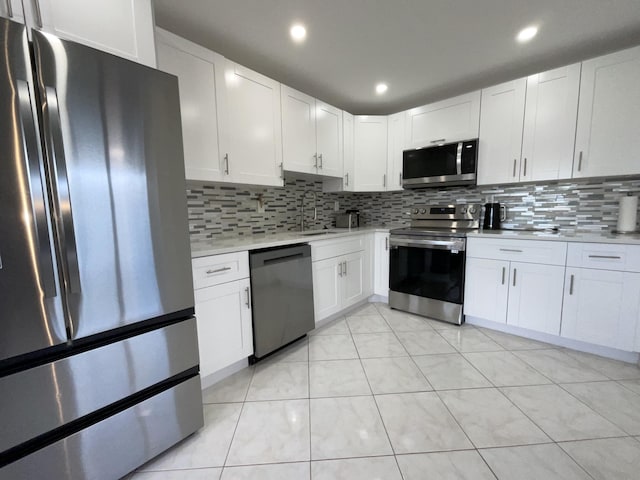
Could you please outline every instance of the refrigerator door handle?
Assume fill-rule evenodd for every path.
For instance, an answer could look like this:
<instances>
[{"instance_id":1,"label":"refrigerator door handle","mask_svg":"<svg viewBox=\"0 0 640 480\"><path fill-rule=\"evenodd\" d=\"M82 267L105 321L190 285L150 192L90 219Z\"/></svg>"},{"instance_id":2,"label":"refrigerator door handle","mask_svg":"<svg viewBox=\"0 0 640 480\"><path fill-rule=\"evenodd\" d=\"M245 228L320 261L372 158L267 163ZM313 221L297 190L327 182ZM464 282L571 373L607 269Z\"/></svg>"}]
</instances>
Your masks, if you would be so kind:
<instances>
[{"instance_id":1,"label":"refrigerator door handle","mask_svg":"<svg viewBox=\"0 0 640 480\"><path fill-rule=\"evenodd\" d=\"M47 219L45 190L44 189L42 173L40 169L40 156L38 148L39 140L36 132L29 88L27 82L23 80L16 80L19 105L19 119L22 132L26 171L30 193L31 205L31 214L34 224L34 236L37 262L38 275L44 298L52 298L57 296L55 277Z\"/></svg>"},{"instance_id":2,"label":"refrigerator door handle","mask_svg":"<svg viewBox=\"0 0 640 480\"><path fill-rule=\"evenodd\" d=\"M71 200L62 136L62 132L56 88L50 87L45 87L45 96L43 100L45 140L51 161L51 168L55 182L54 188L57 199L55 210L56 219L59 225L60 248L64 263L63 271L65 283L70 293L80 294L81 289L77 250L73 221Z\"/></svg>"}]
</instances>

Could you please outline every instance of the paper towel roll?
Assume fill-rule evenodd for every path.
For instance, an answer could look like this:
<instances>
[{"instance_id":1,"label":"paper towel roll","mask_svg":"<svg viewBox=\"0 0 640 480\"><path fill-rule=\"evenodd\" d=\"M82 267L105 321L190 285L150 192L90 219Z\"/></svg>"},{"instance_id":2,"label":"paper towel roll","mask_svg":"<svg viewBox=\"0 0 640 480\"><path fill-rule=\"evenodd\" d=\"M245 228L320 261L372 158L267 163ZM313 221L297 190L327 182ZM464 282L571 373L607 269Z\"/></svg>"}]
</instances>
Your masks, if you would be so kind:
<instances>
[{"instance_id":1,"label":"paper towel roll","mask_svg":"<svg viewBox=\"0 0 640 480\"><path fill-rule=\"evenodd\" d=\"M617 232L634 232L636 229L636 223L638 207L638 196L625 196L620 199L619 206L619 211L617 227Z\"/></svg>"}]
</instances>

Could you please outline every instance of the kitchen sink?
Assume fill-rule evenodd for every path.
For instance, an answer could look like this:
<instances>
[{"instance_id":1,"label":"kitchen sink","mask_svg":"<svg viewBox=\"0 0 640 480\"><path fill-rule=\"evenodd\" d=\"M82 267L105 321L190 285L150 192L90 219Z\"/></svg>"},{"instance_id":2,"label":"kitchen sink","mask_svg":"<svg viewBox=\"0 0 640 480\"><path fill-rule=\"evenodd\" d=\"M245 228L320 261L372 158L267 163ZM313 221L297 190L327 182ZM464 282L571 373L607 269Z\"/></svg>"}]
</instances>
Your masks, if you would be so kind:
<instances>
[{"instance_id":1,"label":"kitchen sink","mask_svg":"<svg viewBox=\"0 0 640 480\"><path fill-rule=\"evenodd\" d=\"M340 233L340 232L333 230L311 230L309 231L299 232L300 235L305 236L327 235Z\"/></svg>"}]
</instances>

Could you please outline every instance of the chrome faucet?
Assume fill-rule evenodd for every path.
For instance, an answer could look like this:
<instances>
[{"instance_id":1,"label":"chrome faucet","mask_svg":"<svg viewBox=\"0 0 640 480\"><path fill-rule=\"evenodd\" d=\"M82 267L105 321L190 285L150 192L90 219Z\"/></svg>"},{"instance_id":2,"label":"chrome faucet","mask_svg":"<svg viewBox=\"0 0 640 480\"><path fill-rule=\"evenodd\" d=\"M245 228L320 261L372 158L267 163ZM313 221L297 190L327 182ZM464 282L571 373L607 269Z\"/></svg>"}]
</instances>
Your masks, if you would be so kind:
<instances>
[{"instance_id":1,"label":"chrome faucet","mask_svg":"<svg viewBox=\"0 0 640 480\"><path fill-rule=\"evenodd\" d=\"M303 192L301 199L301 203L300 212L301 212L300 231L304 232L305 219L304 206L304 201L308 193L312 193L314 201L314 206L313 210L314 212L313 221L317 220L317 193L312 190L307 190Z\"/></svg>"}]
</instances>

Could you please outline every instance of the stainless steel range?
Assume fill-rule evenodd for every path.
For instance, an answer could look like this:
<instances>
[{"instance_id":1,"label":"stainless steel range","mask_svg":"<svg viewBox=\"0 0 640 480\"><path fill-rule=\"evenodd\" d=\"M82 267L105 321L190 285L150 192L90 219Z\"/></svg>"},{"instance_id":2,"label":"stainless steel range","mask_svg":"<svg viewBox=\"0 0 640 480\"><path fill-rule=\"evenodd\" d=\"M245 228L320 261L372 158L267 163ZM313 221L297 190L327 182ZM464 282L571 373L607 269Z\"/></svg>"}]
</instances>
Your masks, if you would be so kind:
<instances>
[{"instance_id":1,"label":"stainless steel range","mask_svg":"<svg viewBox=\"0 0 640 480\"><path fill-rule=\"evenodd\" d=\"M409 228L393 229L390 234L389 306L393 308L460 325L464 322L462 310L463 305L466 237L467 231L478 231L481 206L476 204L467 205L425 205L414 207L411 211L411 224Z\"/></svg>"}]
</instances>

